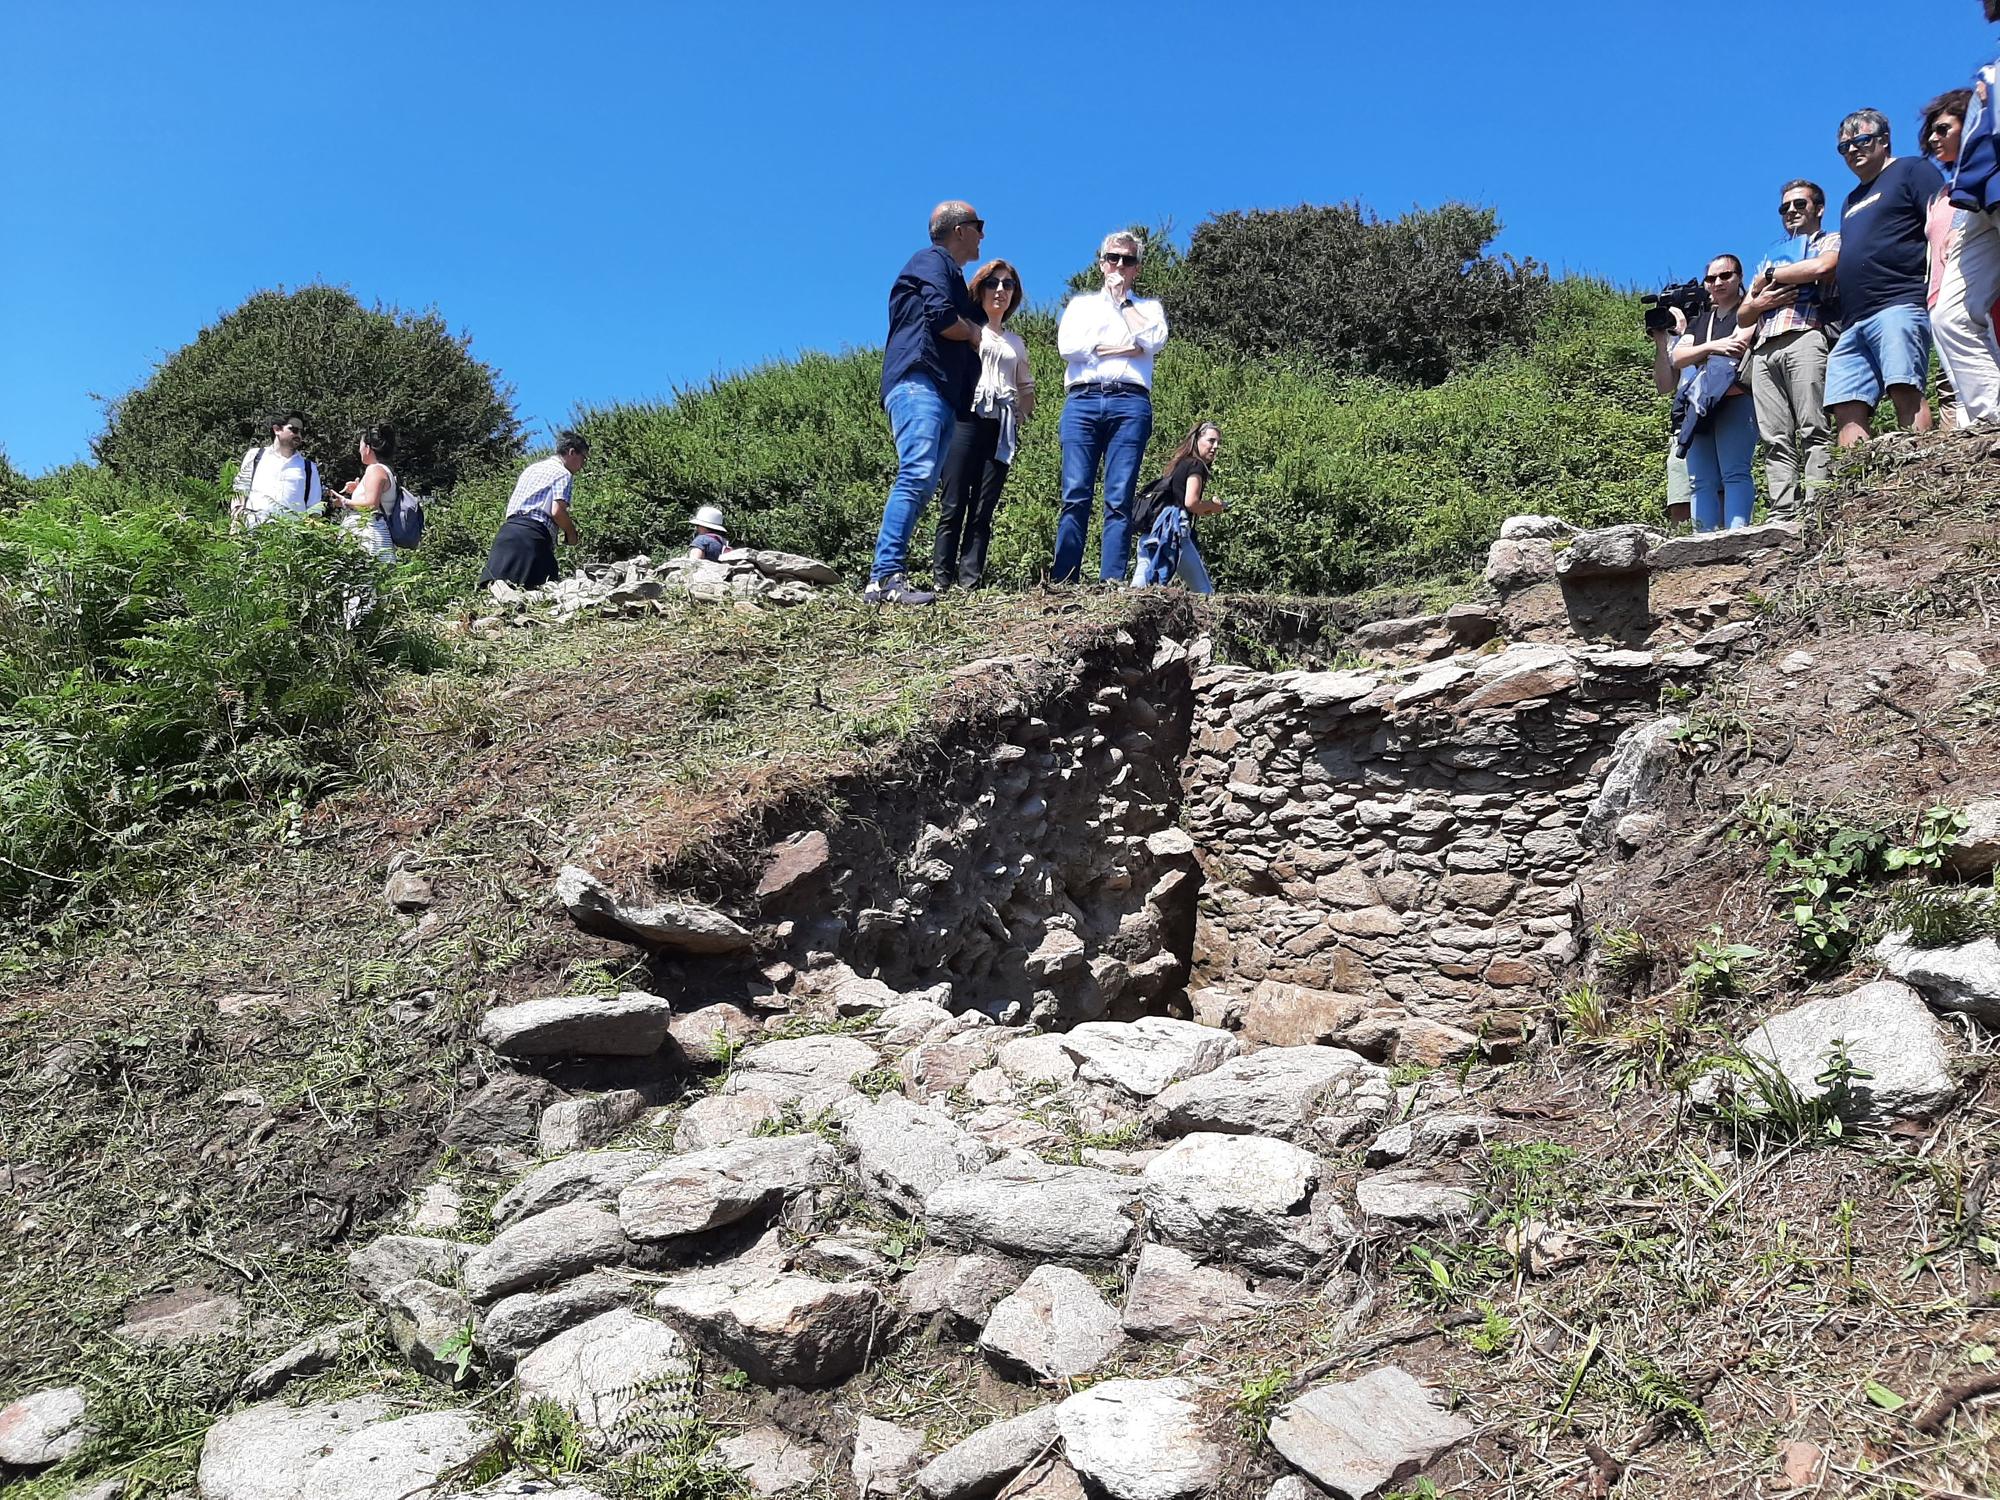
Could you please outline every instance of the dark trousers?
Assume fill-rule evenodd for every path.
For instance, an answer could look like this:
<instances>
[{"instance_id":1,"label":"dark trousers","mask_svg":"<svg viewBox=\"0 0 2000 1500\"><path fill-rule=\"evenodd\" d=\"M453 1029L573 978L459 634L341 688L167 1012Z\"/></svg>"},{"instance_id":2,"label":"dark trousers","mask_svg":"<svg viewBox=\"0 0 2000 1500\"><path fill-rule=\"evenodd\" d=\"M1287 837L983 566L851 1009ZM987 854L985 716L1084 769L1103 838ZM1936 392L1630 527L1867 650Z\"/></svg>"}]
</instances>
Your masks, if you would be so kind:
<instances>
[{"instance_id":1,"label":"dark trousers","mask_svg":"<svg viewBox=\"0 0 2000 1500\"><path fill-rule=\"evenodd\" d=\"M995 457L1001 426L999 418L974 415L958 420L942 471L939 520L934 543L933 572L937 588L976 587L983 577L994 514L1010 468Z\"/></svg>"}]
</instances>

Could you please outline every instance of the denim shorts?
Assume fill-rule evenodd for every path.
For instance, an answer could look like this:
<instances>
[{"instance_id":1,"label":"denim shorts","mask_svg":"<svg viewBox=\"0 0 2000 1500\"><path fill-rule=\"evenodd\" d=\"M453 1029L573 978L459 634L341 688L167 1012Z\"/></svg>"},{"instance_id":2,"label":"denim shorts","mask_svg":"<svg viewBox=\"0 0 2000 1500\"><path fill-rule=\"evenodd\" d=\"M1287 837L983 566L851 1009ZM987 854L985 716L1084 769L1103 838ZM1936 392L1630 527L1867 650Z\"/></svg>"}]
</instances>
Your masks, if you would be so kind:
<instances>
[{"instance_id":1,"label":"denim shorts","mask_svg":"<svg viewBox=\"0 0 2000 1500\"><path fill-rule=\"evenodd\" d=\"M1889 386L1904 385L1923 391L1927 386L1931 341L1928 317L1925 308L1908 305L1891 306L1844 329L1828 358L1823 399L1827 409L1844 402L1862 402L1874 407Z\"/></svg>"}]
</instances>

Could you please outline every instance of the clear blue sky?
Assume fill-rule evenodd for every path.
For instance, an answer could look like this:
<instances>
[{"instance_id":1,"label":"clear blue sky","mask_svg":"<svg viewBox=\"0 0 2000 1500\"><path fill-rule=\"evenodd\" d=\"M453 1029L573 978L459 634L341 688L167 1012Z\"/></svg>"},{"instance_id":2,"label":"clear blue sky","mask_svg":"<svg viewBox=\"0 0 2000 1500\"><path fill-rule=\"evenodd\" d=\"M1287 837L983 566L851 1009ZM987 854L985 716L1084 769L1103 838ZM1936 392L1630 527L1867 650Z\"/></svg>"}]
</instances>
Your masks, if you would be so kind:
<instances>
[{"instance_id":1,"label":"clear blue sky","mask_svg":"<svg viewBox=\"0 0 2000 1500\"><path fill-rule=\"evenodd\" d=\"M1781 0L1705 7L1637 0L1141 3L958 6L739 0L693 5L431 0L322 6L0 0L0 444L30 473L85 455L105 396L142 382L155 361L258 288L325 280L406 309L434 306L516 387L522 418L539 437L578 405L660 397L716 374L796 352L880 343L887 285L940 197L970 197L989 222L987 249L1021 265L1031 296L1052 297L1109 226L1170 218L1183 236L1210 212L1360 198L1386 214L1455 197L1498 206L1506 251L1629 283L1695 274L1713 250L1752 254L1777 235L1777 185L1805 174L1839 196L1852 182L1831 147L1840 114L1866 104L1890 114L1899 150L1915 150L1915 111L1996 51L1977 0ZM1753 33L1783 54L1756 64Z\"/></svg>"}]
</instances>

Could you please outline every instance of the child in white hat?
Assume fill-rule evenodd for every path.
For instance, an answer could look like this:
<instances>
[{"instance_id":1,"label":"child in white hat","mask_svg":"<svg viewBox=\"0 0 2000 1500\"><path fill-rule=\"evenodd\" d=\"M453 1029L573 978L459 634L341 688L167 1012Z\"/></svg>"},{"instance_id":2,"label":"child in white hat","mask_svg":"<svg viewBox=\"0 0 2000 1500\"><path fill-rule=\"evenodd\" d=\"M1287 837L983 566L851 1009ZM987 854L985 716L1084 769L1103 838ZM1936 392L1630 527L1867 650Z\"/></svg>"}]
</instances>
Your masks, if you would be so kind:
<instances>
[{"instance_id":1,"label":"child in white hat","mask_svg":"<svg viewBox=\"0 0 2000 1500\"><path fill-rule=\"evenodd\" d=\"M710 504L699 507L689 521L696 528L687 555L690 560L718 561L729 544L724 514L718 506Z\"/></svg>"}]
</instances>

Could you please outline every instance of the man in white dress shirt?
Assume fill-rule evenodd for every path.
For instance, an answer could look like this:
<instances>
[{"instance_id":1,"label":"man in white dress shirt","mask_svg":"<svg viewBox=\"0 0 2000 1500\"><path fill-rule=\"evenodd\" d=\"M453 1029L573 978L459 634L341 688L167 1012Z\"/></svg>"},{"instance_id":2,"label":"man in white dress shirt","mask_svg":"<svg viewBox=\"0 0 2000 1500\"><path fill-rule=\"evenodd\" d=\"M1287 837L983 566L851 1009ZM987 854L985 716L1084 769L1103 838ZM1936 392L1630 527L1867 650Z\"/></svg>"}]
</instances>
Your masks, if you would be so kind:
<instances>
[{"instance_id":1,"label":"man in white dress shirt","mask_svg":"<svg viewBox=\"0 0 2000 1500\"><path fill-rule=\"evenodd\" d=\"M233 527L249 530L275 517L301 517L324 503L317 467L300 451L306 421L301 413L292 412L273 419L271 444L246 451L232 486L231 518Z\"/></svg>"},{"instance_id":2,"label":"man in white dress shirt","mask_svg":"<svg viewBox=\"0 0 2000 1500\"><path fill-rule=\"evenodd\" d=\"M1057 528L1053 581L1078 582L1100 466L1103 473L1104 521L1100 550L1100 580L1123 584L1131 569L1129 521L1139 470L1154 421L1150 396L1154 358L1168 337L1167 319L1159 300L1134 296L1144 248L1134 234L1120 230L1103 239L1098 260L1104 283L1100 291L1076 295L1065 307L1059 326L1057 348L1066 362L1065 401L1060 423L1062 505Z\"/></svg>"}]
</instances>

